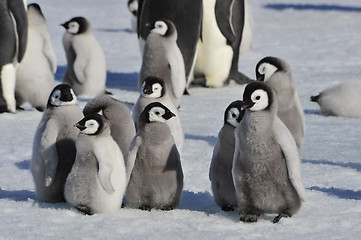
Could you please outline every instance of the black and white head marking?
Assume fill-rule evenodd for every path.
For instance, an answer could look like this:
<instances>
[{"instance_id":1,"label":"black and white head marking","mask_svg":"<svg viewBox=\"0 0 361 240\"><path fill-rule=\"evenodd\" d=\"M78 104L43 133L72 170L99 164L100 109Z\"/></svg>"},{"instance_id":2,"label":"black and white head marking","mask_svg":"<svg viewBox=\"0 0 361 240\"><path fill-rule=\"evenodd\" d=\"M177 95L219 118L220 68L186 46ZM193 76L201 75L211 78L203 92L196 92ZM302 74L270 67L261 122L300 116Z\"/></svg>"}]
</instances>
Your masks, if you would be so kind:
<instances>
[{"instance_id":1,"label":"black and white head marking","mask_svg":"<svg viewBox=\"0 0 361 240\"><path fill-rule=\"evenodd\" d=\"M75 17L68 21L62 24L61 24L66 30L68 32L75 35L78 34L84 33L87 30L89 22L83 17Z\"/></svg>"},{"instance_id":2,"label":"black and white head marking","mask_svg":"<svg viewBox=\"0 0 361 240\"><path fill-rule=\"evenodd\" d=\"M152 98L158 98L162 97L165 93L165 84L163 80L160 78L151 76L144 79L141 89L141 95L145 97Z\"/></svg>"},{"instance_id":3,"label":"black and white head marking","mask_svg":"<svg viewBox=\"0 0 361 240\"><path fill-rule=\"evenodd\" d=\"M137 16L138 6L139 8L138 4L138 0L129 0L128 3L128 8L131 13L135 16Z\"/></svg>"},{"instance_id":4,"label":"black and white head marking","mask_svg":"<svg viewBox=\"0 0 361 240\"><path fill-rule=\"evenodd\" d=\"M247 108L252 111L256 111L267 110L273 103L273 93L271 87L266 84L262 82L255 81L247 85L244 91L243 97L244 107L242 108Z\"/></svg>"},{"instance_id":5,"label":"black and white head marking","mask_svg":"<svg viewBox=\"0 0 361 240\"><path fill-rule=\"evenodd\" d=\"M89 135L97 135L102 129L104 125L104 121L105 121L104 117L98 114L91 114L85 117L75 125L81 132L82 133Z\"/></svg>"},{"instance_id":6,"label":"black and white head marking","mask_svg":"<svg viewBox=\"0 0 361 240\"><path fill-rule=\"evenodd\" d=\"M162 36L166 37L171 35L175 31L175 27L173 23L172 22L168 20L163 19L161 20L155 21L154 23L150 24L146 24L149 28L152 33L156 33Z\"/></svg>"},{"instance_id":7,"label":"black and white head marking","mask_svg":"<svg viewBox=\"0 0 361 240\"><path fill-rule=\"evenodd\" d=\"M232 102L227 108L225 112L224 118L224 122L229 124L233 126L233 127L237 127L238 123L239 124L243 117L245 110L243 109L244 103L241 101L237 100L237 101Z\"/></svg>"},{"instance_id":8,"label":"black and white head marking","mask_svg":"<svg viewBox=\"0 0 361 240\"><path fill-rule=\"evenodd\" d=\"M266 82L267 81L268 81L271 76L277 71L283 70L283 64L282 60L274 57L266 57L261 60L260 60L256 66L256 76L257 80Z\"/></svg>"},{"instance_id":9,"label":"black and white head marking","mask_svg":"<svg viewBox=\"0 0 361 240\"><path fill-rule=\"evenodd\" d=\"M145 117L148 123L153 122L165 122L171 118L175 116L175 114L171 112L168 108L159 102L154 102L147 105L141 115L141 119L143 117Z\"/></svg>"},{"instance_id":10,"label":"black and white head marking","mask_svg":"<svg viewBox=\"0 0 361 240\"><path fill-rule=\"evenodd\" d=\"M77 103L77 99L73 91L69 85L64 84L60 84L54 88L49 97L48 102L48 107L56 107L69 105L73 105Z\"/></svg>"}]
</instances>

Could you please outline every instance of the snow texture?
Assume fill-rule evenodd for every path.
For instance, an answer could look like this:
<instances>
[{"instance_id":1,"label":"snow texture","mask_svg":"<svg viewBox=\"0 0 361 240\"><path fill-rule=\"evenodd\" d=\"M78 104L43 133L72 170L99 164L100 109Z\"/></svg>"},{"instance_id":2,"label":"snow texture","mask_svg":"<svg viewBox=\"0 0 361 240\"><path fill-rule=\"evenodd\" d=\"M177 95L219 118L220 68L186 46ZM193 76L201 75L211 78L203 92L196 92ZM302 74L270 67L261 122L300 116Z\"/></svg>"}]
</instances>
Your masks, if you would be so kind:
<instances>
[{"instance_id":1,"label":"snow texture","mask_svg":"<svg viewBox=\"0 0 361 240\"><path fill-rule=\"evenodd\" d=\"M173 211L165 212L158 210L147 212L126 207L112 214L83 215L66 203L53 204L41 203L36 200L34 183L29 169L34 133L43 114L26 106L26 110L14 114L6 113L0 115L0 239L236 239L359 239L361 232L361 127L361 119L330 117L323 116L317 104L309 101L310 97L330 86L348 80L361 81L361 3L357 0L299 0L295 1L279 0L275 3L267 0L249 1L253 8L255 27L254 42L251 51L239 57L239 70L249 76L255 78L255 67L258 61L268 55L279 57L287 61L293 70L294 79L306 117L306 135L300 156L302 160L301 170L308 200L292 218L282 219L278 224L272 224L273 215L262 216L257 223L248 224L240 222L238 212L225 213L214 202L208 177L209 166L218 133L223 123L223 112L231 101L242 98L243 86L234 84L221 88L190 88L190 96L182 97L180 113L185 139L182 155L184 178L184 189L179 207ZM134 103L138 97L137 78L141 63L137 35L130 32L131 16L127 8L127 0L68 0L54 1L38 0L47 19L50 33L58 62L56 80L60 82L65 71L66 61L61 39L64 31L60 24L75 16L83 16L89 19L94 29L94 34L104 48L107 60L107 87L117 99ZM89 99L80 98L82 108ZM343 104L353 104L353 98Z\"/></svg>"}]
</instances>

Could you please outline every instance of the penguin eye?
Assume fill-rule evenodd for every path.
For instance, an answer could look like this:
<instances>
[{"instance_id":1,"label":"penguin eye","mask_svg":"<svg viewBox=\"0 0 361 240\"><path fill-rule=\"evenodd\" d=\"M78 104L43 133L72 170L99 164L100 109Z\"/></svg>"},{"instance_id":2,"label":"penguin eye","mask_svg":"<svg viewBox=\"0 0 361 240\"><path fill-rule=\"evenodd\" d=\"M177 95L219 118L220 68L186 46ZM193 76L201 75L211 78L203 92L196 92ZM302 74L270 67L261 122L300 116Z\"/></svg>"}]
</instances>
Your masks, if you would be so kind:
<instances>
[{"instance_id":1,"label":"penguin eye","mask_svg":"<svg viewBox=\"0 0 361 240\"><path fill-rule=\"evenodd\" d=\"M255 97L256 100L260 100L261 97L259 95Z\"/></svg>"},{"instance_id":2,"label":"penguin eye","mask_svg":"<svg viewBox=\"0 0 361 240\"><path fill-rule=\"evenodd\" d=\"M233 118L236 118L237 116L234 112L232 115Z\"/></svg>"},{"instance_id":3,"label":"penguin eye","mask_svg":"<svg viewBox=\"0 0 361 240\"><path fill-rule=\"evenodd\" d=\"M156 115L160 115L160 112L158 111L155 112Z\"/></svg>"}]
</instances>

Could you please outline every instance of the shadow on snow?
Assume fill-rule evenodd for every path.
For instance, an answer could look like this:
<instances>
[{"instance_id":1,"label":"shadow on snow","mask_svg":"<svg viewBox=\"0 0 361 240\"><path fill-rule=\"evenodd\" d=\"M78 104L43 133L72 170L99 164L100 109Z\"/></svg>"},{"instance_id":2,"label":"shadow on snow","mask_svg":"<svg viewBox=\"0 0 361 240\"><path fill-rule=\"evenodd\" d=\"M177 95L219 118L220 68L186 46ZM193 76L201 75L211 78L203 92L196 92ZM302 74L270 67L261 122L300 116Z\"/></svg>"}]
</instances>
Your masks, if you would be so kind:
<instances>
[{"instance_id":1,"label":"shadow on snow","mask_svg":"<svg viewBox=\"0 0 361 240\"><path fill-rule=\"evenodd\" d=\"M217 141L217 137L213 136L204 136L188 134L185 134L185 139L195 140L199 140L207 142L212 146L215 146Z\"/></svg>"},{"instance_id":2,"label":"shadow on snow","mask_svg":"<svg viewBox=\"0 0 361 240\"><path fill-rule=\"evenodd\" d=\"M267 8L280 11L288 9L291 9L301 11L307 10L320 11L333 11L354 12L361 12L361 7L357 6L345 6L330 4L291 4L275 3L271 3L269 4L265 4L264 7Z\"/></svg>"},{"instance_id":3,"label":"shadow on snow","mask_svg":"<svg viewBox=\"0 0 361 240\"><path fill-rule=\"evenodd\" d=\"M17 202L27 201L29 199L36 200L36 196L35 192L30 191L26 190L13 190L15 191L4 190L0 188L0 199L10 199Z\"/></svg>"},{"instance_id":4,"label":"shadow on snow","mask_svg":"<svg viewBox=\"0 0 361 240\"><path fill-rule=\"evenodd\" d=\"M319 165L319 164L323 164L328 165L341 167L354 169L355 170L361 172L361 163L347 162L336 162L325 160L302 160L303 163L307 163Z\"/></svg>"},{"instance_id":5,"label":"shadow on snow","mask_svg":"<svg viewBox=\"0 0 361 240\"><path fill-rule=\"evenodd\" d=\"M325 193L330 196L334 196L339 198L342 199L357 200L361 200L361 191L357 191L341 189L332 187L331 188L327 188L315 186L313 186L307 189L317 191Z\"/></svg>"}]
</instances>

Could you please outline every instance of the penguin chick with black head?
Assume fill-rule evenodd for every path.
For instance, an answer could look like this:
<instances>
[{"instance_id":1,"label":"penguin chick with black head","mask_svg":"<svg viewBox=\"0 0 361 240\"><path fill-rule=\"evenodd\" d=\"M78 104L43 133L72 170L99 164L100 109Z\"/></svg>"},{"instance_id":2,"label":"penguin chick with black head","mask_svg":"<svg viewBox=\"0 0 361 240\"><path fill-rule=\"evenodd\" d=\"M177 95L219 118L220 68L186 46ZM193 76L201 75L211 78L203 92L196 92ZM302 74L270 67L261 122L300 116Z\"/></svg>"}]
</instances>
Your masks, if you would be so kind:
<instances>
[{"instance_id":1,"label":"penguin chick with black head","mask_svg":"<svg viewBox=\"0 0 361 240\"><path fill-rule=\"evenodd\" d=\"M106 60L104 52L101 46L95 37L91 26L88 20L83 17L74 17L68 21L62 24L62 25L66 30L63 37L63 44L66 55L68 65L63 78L63 82L70 85L73 88L76 95L83 95L94 96L106 93L105 87L106 79Z\"/></svg>"},{"instance_id":2,"label":"penguin chick with black head","mask_svg":"<svg viewBox=\"0 0 361 240\"><path fill-rule=\"evenodd\" d=\"M30 168L34 179L36 190L36 194L39 201L44 202L60 202L65 201L64 196L64 186L66 178L70 171L75 160L76 152L75 143L79 130L73 127L74 123L83 118L82 111L77 103L77 99L70 86L64 84L60 84L54 88L49 97L47 107L39 124L34 137L31 164Z\"/></svg>"},{"instance_id":3,"label":"penguin chick with black head","mask_svg":"<svg viewBox=\"0 0 361 240\"><path fill-rule=\"evenodd\" d=\"M139 126L138 120L141 113L147 105L153 102L159 102L166 106L175 116L174 116L166 122L173 136L178 149L181 153L183 147L184 139L184 135L179 116L178 109L174 104L168 93L167 89L167 85L165 84L164 80L158 77L153 76L149 76L144 79L142 85L140 95L132 111L133 119L138 130Z\"/></svg>"},{"instance_id":4,"label":"penguin chick with black head","mask_svg":"<svg viewBox=\"0 0 361 240\"><path fill-rule=\"evenodd\" d=\"M110 134L110 128L109 124L105 118L98 114L91 114L86 116L75 125L80 131L76 141L76 148L77 150L76 159L72 169L68 176L65 186L65 195L66 201L80 211L86 214L105 213L114 212L121 208L122 202L126 187L126 177L125 166L123 156L117 144Z\"/></svg>"},{"instance_id":5,"label":"penguin chick with black head","mask_svg":"<svg viewBox=\"0 0 361 240\"><path fill-rule=\"evenodd\" d=\"M232 167L235 145L234 131L244 116L243 102L238 100L231 103L226 109L224 115L224 124L219 133L218 136L217 142L214 149L209 172L209 178L211 182L214 198L217 205L222 208L223 211L233 211L237 206L237 198L236 198L232 175Z\"/></svg>"},{"instance_id":6,"label":"penguin chick with black head","mask_svg":"<svg viewBox=\"0 0 361 240\"><path fill-rule=\"evenodd\" d=\"M240 220L246 222L256 222L259 216L266 213L274 213L278 214L272 222L276 223L283 217L290 217L298 211L301 206L301 202L306 200L305 191L301 177L300 161L296 144L292 136L287 128L277 115L278 107L278 103L274 92L271 87L264 83L256 81L247 85L244 92L243 97L244 107L246 111L242 120L235 130L235 151L233 161L232 173L239 207L242 215Z\"/></svg>"},{"instance_id":7,"label":"penguin chick with black head","mask_svg":"<svg viewBox=\"0 0 361 240\"><path fill-rule=\"evenodd\" d=\"M130 109L122 102L108 95L100 95L90 100L86 105L83 111L85 116L92 114L99 113L109 122L111 131L111 135L118 145L122 152L123 156L127 154L130 144L136 133L135 126L132 117Z\"/></svg>"},{"instance_id":8,"label":"penguin chick with black head","mask_svg":"<svg viewBox=\"0 0 361 240\"><path fill-rule=\"evenodd\" d=\"M173 210L179 203L183 186L183 173L180 158L180 156L169 128L165 122L175 115L165 106L158 102L153 102L146 106L139 119L139 129L130 147L126 160L126 166L128 185L126 195L127 201L131 207L147 210L154 208L165 210Z\"/></svg>"},{"instance_id":9,"label":"penguin chick with black head","mask_svg":"<svg viewBox=\"0 0 361 240\"><path fill-rule=\"evenodd\" d=\"M170 20L162 19L149 24L148 25L151 30L146 40L143 56L141 69L139 75L139 90L141 89L144 79L149 76L154 76L162 78L165 82L167 86L167 90L176 107L179 107L181 98L185 90L186 84L185 68L182 54L181 53L176 42L177 38L177 31L173 23Z\"/></svg>"},{"instance_id":10,"label":"penguin chick with black head","mask_svg":"<svg viewBox=\"0 0 361 240\"><path fill-rule=\"evenodd\" d=\"M305 118L302 107L300 103L298 93L293 80L291 68L284 60L274 57L266 57L261 59L256 66L256 74L257 80L265 82L271 86L277 95L278 109L277 114L289 130L294 138L299 151L301 149L306 130Z\"/></svg>"}]
</instances>

